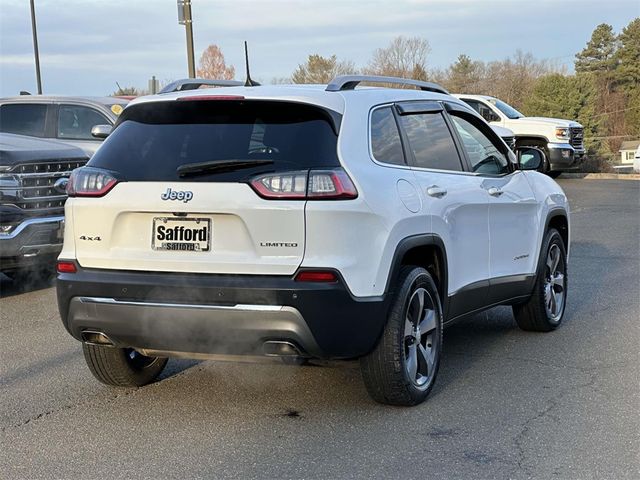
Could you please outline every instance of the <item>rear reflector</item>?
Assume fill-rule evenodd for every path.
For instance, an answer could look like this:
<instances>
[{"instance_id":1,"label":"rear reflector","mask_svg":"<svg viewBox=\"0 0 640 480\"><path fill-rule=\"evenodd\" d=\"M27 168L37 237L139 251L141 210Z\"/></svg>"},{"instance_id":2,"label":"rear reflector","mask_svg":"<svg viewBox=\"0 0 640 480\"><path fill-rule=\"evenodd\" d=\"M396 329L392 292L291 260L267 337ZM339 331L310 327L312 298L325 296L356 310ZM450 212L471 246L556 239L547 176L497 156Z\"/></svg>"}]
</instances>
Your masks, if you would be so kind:
<instances>
[{"instance_id":1,"label":"rear reflector","mask_svg":"<svg viewBox=\"0 0 640 480\"><path fill-rule=\"evenodd\" d=\"M332 283L336 283L338 280L337 274L332 271L320 271L306 270L298 273L295 278L295 281L302 282L313 282Z\"/></svg>"},{"instance_id":2,"label":"rear reflector","mask_svg":"<svg viewBox=\"0 0 640 480\"><path fill-rule=\"evenodd\" d=\"M57 264L57 271L60 273L76 273L77 269L75 263L71 261L58 261Z\"/></svg>"},{"instance_id":3,"label":"rear reflector","mask_svg":"<svg viewBox=\"0 0 640 480\"><path fill-rule=\"evenodd\" d=\"M177 98L177 101L206 101L227 100L244 100L245 98L244 96L230 95L199 95L197 96L189 96L181 97Z\"/></svg>"},{"instance_id":4,"label":"rear reflector","mask_svg":"<svg viewBox=\"0 0 640 480\"><path fill-rule=\"evenodd\" d=\"M358 192L346 172L340 168L334 169L286 172L282 173L262 175L252 180L250 184L261 197L268 199L298 199L321 200L344 200L357 198Z\"/></svg>"}]
</instances>

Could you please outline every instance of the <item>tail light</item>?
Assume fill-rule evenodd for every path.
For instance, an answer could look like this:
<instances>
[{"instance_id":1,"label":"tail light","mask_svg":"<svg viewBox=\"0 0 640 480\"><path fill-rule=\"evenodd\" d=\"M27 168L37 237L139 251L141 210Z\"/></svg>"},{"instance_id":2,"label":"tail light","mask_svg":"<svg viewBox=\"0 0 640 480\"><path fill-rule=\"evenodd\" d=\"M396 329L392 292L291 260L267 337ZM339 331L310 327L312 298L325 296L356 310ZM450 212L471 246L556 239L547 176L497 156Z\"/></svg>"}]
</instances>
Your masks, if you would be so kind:
<instances>
[{"instance_id":1,"label":"tail light","mask_svg":"<svg viewBox=\"0 0 640 480\"><path fill-rule=\"evenodd\" d=\"M358 192L350 178L342 168L324 170L315 170L262 175L252 180L250 184L261 197L269 199L298 199L321 200L344 200L357 198Z\"/></svg>"},{"instance_id":2,"label":"tail light","mask_svg":"<svg viewBox=\"0 0 640 480\"><path fill-rule=\"evenodd\" d=\"M71 197L100 197L106 194L115 186L118 181L112 174L107 171L90 167L81 167L73 171L67 184L67 194Z\"/></svg>"},{"instance_id":3,"label":"tail light","mask_svg":"<svg viewBox=\"0 0 640 480\"><path fill-rule=\"evenodd\" d=\"M62 273L76 273L77 269L75 263L72 261L58 260L56 268L57 268L57 272Z\"/></svg>"}]
</instances>

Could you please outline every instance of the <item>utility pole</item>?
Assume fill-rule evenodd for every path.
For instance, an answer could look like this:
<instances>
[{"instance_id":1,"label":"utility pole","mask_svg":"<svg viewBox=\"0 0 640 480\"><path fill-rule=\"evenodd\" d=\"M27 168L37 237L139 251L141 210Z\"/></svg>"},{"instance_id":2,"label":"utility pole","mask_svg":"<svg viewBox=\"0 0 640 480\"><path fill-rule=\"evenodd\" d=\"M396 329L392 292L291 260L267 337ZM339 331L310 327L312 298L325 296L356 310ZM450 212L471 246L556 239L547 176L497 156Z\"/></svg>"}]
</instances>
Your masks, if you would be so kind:
<instances>
[{"instance_id":1,"label":"utility pole","mask_svg":"<svg viewBox=\"0 0 640 480\"><path fill-rule=\"evenodd\" d=\"M42 94L42 87L40 67L39 54L38 42L37 37L37 32L35 12L34 0L30 0L31 18L34 49L36 72L37 84L37 88L38 94Z\"/></svg>"},{"instance_id":2,"label":"utility pole","mask_svg":"<svg viewBox=\"0 0 640 480\"><path fill-rule=\"evenodd\" d=\"M195 78L195 64L194 55L193 38L192 19L191 0L177 0L178 12L178 23L181 25L185 25L186 29L187 54L188 64L189 78Z\"/></svg>"}]
</instances>

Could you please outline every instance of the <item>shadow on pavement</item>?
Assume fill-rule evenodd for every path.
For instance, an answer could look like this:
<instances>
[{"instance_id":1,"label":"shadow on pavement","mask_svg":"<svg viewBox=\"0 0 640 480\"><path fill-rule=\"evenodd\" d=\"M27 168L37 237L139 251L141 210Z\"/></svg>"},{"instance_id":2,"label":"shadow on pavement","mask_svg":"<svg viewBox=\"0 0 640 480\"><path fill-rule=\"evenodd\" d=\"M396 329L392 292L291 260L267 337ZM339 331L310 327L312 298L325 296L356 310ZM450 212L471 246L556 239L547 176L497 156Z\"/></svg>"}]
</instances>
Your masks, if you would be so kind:
<instances>
[{"instance_id":1,"label":"shadow on pavement","mask_svg":"<svg viewBox=\"0 0 640 480\"><path fill-rule=\"evenodd\" d=\"M35 272L27 276L13 279L3 274L0 274L0 299L33 291L49 288L55 285L55 276L50 273Z\"/></svg>"}]
</instances>

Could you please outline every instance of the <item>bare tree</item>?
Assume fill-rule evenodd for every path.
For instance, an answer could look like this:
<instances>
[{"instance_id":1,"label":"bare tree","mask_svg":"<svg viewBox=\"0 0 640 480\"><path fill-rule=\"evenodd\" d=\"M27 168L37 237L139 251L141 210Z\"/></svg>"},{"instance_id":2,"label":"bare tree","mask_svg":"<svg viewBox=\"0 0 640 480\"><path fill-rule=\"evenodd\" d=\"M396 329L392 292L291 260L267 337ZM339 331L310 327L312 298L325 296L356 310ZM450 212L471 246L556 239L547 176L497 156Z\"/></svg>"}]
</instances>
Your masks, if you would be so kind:
<instances>
[{"instance_id":1,"label":"bare tree","mask_svg":"<svg viewBox=\"0 0 640 480\"><path fill-rule=\"evenodd\" d=\"M419 37L410 37L398 36L392 40L386 48L380 48L374 51L373 56L365 71L370 74L410 78L421 80L425 80L427 76L427 57L431 50L430 46L427 40Z\"/></svg>"},{"instance_id":2,"label":"bare tree","mask_svg":"<svg viewBox=\"0 0 640 480\"><path fill-rule=\"evenodd\" d=\"M308 57L306 63L299 65L293 73L291 79L293 83L304 84L326 84L336 76L341 75L353 74L357 72L354 63L350 61L339 61L336 56L326 57L317 54L313 54Z\"/></svg>"},{"instance_id":3,"label":"bare tree","mask_svg":"<svg viewBox=\"0 0 640 480\"><path fill-rule=\"evenodd\" d=\"M197 70L197 76L203 78L232 80L235 76L235 69L232 65L226 66L225 59L223 53L217 45L213 44L208 46L200 58L199 67Z\"/></svg>"}]
</instances>

